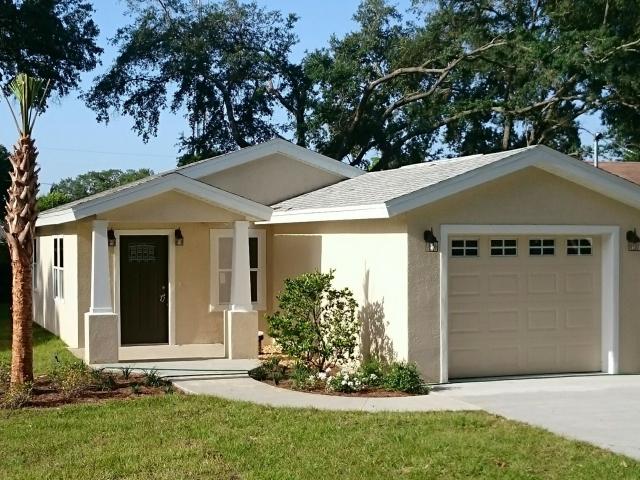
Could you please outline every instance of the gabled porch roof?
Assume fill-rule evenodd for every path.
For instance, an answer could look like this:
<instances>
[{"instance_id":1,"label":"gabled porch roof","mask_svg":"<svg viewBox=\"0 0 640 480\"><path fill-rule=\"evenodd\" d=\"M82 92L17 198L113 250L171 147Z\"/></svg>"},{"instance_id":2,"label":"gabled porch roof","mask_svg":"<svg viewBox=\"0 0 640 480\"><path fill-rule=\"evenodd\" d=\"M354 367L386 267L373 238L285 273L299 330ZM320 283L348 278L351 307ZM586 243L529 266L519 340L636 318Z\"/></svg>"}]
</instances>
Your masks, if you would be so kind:
<instances>
[{"instance_id":1,"label":"gabled porch roof","mask_svg":"<svg viewBox=\"0 0 640 480\"><path fill-rule=\"evenodd\" d=\"M37 226L45 226L70 222L93 216L171 191L176 191L210 204L221 207L244 216L249 220L258 221L270 220L272 208L188 177L174 171L167 173L148 177L139 181L135 182L75 201L47 211L41 214L38 219Z\"/></svg>"}]
</instances>

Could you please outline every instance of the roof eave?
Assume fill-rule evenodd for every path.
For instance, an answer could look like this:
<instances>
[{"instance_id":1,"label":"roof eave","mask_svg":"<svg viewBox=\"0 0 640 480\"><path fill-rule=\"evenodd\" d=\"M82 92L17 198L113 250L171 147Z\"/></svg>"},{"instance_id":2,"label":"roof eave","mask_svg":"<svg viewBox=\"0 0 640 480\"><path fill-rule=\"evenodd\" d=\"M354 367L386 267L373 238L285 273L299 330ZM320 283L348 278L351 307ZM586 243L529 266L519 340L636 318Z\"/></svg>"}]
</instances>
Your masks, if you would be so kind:
<instances>
[{"instance_id":1,"label":"roof eave","mask_svg":"<svg viewBox=\"0 0 640 480\"><path fill-rule=\"evenodd\" d=\"M253 221L261 221L268 220L273 212L272 208L176 173L170 173L140 185L75 206L48 214L44 212L39 218L36 227L66 223L79 220L103 213L171 191L176 191L186 195L244 216Z\"/></svg>"}]
</instances>

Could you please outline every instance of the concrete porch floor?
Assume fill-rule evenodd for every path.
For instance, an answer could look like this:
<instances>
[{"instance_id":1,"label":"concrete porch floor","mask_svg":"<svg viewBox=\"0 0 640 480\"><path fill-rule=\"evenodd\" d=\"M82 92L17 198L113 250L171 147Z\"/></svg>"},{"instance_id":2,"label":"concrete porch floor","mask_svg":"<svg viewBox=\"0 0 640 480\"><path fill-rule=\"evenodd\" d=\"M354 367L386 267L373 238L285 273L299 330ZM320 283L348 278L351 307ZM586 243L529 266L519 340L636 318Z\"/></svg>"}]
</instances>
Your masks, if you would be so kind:
<instances>
[{"instance_id":1,"label":"concrete porch floor","mask_svg":"<svg viewBox=\"0 0 640 480\"><path fill-rule=\"evenodd\" d=\"M128 361L115 363L99 364L92 365L93 368L102 368L116 370L120 371L124 368L129 368L135 372L140 372L144 370L155 370L158 375L171 380L180 379L240 378L247 377L247 372L259 365L259 360L235 360L215 358L215 359L160 360L146 361Z\"/></svg>"}]
</instances>

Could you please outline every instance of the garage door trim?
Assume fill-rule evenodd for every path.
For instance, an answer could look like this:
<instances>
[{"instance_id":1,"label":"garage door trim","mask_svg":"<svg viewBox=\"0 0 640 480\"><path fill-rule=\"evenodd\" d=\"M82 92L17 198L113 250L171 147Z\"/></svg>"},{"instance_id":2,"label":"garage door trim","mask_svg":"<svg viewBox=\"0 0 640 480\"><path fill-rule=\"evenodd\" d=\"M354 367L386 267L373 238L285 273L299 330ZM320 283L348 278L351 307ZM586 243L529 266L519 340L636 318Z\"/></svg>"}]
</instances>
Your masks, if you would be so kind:
<instances>
[{"instance_id":1,"label":"garage door trim","mask_svg":"<svg viewBox=\"0 0 640 480\"><path fill-rule=\"evenodd\" d=\"M440 226L440 373L440 381L444 383L449 381L448 361L448 282L449 237L453 235L589 235L602 235L601 287L602 350L601 366L602 372L609 374L618 374L618 366L619 281L620 235L620 226L582 225L458 225L446 224Z\"/></svg>"}]
</instances>

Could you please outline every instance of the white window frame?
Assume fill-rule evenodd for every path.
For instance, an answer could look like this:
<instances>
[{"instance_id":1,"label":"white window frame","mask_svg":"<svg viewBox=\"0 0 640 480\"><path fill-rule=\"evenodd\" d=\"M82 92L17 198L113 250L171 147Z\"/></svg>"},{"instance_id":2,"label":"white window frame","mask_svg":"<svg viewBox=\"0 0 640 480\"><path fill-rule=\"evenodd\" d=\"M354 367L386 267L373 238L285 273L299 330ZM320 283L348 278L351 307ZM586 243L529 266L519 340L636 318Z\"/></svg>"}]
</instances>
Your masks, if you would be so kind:
<instances>
[{"instance_id":1,"label":"white window frame","mask_svg":"<svg viewBox=\"0 0 640 480\"><path fill-rule=\"evenodd\" d=\"M489 252L491 257L516 257L518 254L518 242L517 238L489 238ZM507 241L511 241L515 242L515 246L506 246L505 243ZM506 254L507 250L515 249L515 253L507 253ZM494 246L492 242L500 242L500 245ZM494 250L496 251L494 254Z\"/></svg>"},{"instance_id":2,"label":"white window frame","mask_svg":"<svg viewBox=\"0 0 640 480\"><path fill-rule=\"evenodd\" d=\"M475 238L451 238L450 254L451 258L476 258L480 256L480 244L479 239ZM463 246L459 247L453 247L453 242L463 241ZM463 255L454 255L454 251L461 251ZM471 246L466 243L469 242L475 242L475 246ZM468 253L468 252L474 250L477 252L473 255Z\"/></svg>"},{"instance_id":3,"label":"white window frame","mask_svg":"<svg viewBox=\"0 0 640 480\"><path fill-rule=\"evenodd\" d=\"M594 250L593 239L590 237L574 237L570 238L567 238L565 242L566 249L565 251L566 255L571 257L578 256L589 256L593 255L593 248ZM569 248L576 248L578 253L569 253ZM574 246L570 246L569 243L571 241L578 241L578 245ZM589 245L582 245L583 240L589 241ZM588 253L583 253L583 248L588 248Z\"/></svg>"},{"instance_id":4,"label":"white window frame","mask_svg":"<svg viewBox=\"0 0 640 480\"><path fill-rule=\"evenodd\" d=\"M556 252L556 238L546 238L538 237L536 238L529 238L528 240L529 256L538 257L555 256ZM540 241L540 246L536 246L532 245L533 241ZM546 242L552 242L551 246L543 244ZM539 253L532 253L532 251L539 251ZM549 250L551 250L551 253L544 253Z\"/></svg>"},{"instance_id":5,"label":"white window frame","mask_svg":"<svg viewBox=\"0 0 640 480\"><path fill-rule=\"evenodd\" d=\"M54 300L58 302L63 302L64 300L65 287L64 276L64 236L54 236L53 238L54 242L52 267L53 281L53 289L52 289ZM62 241L62 250L60 247L60 241ZM59 266L61 262L63 266Z\"/></svg>"},{"instance_id":6,"label":"white window frame","mask_svg":"<svg viewBox=\"0 0 640 480\"><path fill-rule=\"evenodd\" d=\"M229 238L233 239L233 229L210 229L210 310L214 311L227 310L231 307L229 303L221 303L219 299L219 276L218 247L220 238ZM258 272L257 279L257 302L252 302L252 308L257 311L260 310L266 310L266 231L263 229L249 229L249 238L258 238L258 268L250 270Z\"/></svg>"}]
</instances>

